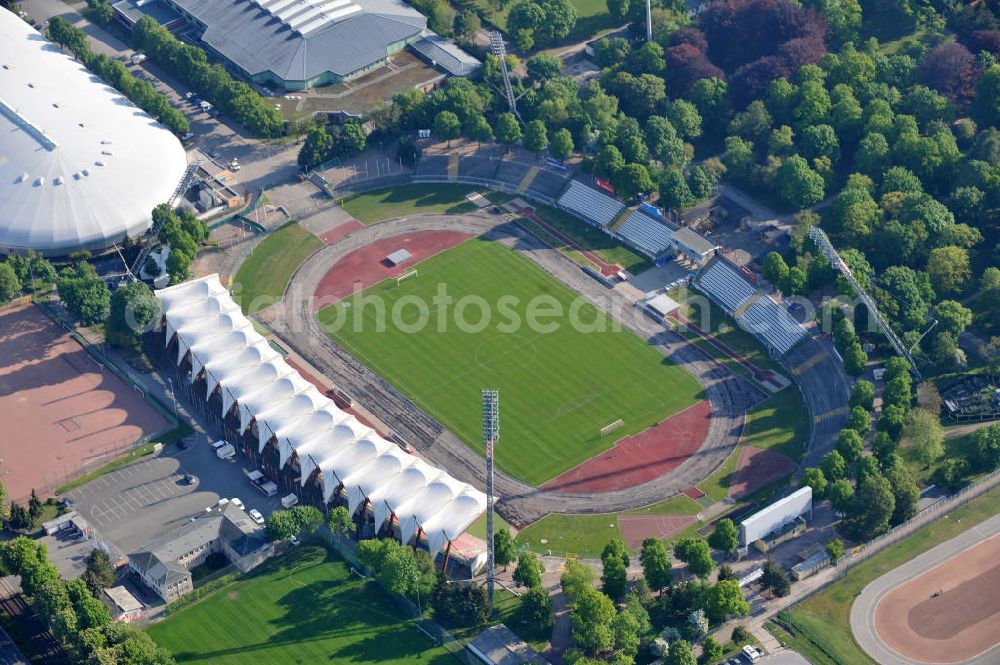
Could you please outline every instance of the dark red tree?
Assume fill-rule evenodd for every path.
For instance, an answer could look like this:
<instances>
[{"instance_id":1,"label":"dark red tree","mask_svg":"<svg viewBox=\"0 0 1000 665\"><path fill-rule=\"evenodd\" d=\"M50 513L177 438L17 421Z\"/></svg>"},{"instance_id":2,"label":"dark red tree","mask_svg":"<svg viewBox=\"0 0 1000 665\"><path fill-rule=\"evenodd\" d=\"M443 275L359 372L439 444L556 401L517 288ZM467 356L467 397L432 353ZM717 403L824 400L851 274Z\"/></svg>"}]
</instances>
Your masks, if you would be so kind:
<instances>
[{"instance_id":1,"label":"dark red tree","mask_svg":"<svg viewBox=\"0 0 1000 665\"><path fill-rule=\"evenodd\" d=\"M694 83L700 79L716 77L724 80L725 76L722 70L711 62L704 53L687 42L676 46L672 46L665 50L666 70L664 75L671 97L687 97Z\"/></svg>"},{"instance_id":2,"label":"dark red tree","mask_svg":"<svg viewBox=\"0 0 1000 665\"><path fill-rule=\"evenodd\" d=\"M988 51L996 57L1000 58L1000 29L996 30L978 30L973 32L968 42L970 49L977 53L981 51Z\"/></svg>"},{"instance_id":3,"label":"dark red tree","mask_svg":"<svg viewBox=\"0 0 1000 665\"><path fill-rule=\"evenodd\" d=\"M743 108L755 99L760 99L771 81L782 76L788 76L788 70L785 60L779 56L768 56L756 60L740 67L733 74L729 83L729 94L735 108Z\"/></svg>"},{"instance_id":4,"label":"dark red tree","mask_svg":"<svg viewBox=\"0 0 1000 665\"><path fill-rule=\"evenodd\" d=\"M920 79L927 85L949 99L958 109L964 109L975 95L975 86L978 79L978 70L976 58L966 47L956 42L947 42L936 47L926 54L919 68Z\"/></svg>"},{"instance_id":5,"label":"dark red tree","mask_svg":"<svg viewBox=\"0 0 1000 665\"><path fill-rule=\"evenodd\" d=\"M682 27L670 35L670 46L676 46L682 44L688 44L703 52L708 51L708 42L703 33L695 27Z\"/></svg>"}]
</instances>

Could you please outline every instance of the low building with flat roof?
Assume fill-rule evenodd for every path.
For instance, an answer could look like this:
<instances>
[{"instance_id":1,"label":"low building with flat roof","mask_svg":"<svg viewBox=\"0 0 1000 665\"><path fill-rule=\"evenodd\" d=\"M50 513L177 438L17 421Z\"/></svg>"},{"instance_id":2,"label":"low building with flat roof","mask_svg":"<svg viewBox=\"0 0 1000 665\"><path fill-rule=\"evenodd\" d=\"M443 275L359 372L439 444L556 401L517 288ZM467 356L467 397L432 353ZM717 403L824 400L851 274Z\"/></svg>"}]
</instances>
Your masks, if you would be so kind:
<instances>
[{"instance_id":1,"label":"low building with flat roof","mask_svg":"<svg viewBox=\"0 0 1000 665\"><path fill-rule=\"evenodd\" d=\"M117 586L106 589L100 598L108 607L113 620L129 623L139 620L145 615L145 605L123 586Z\"/></svg>"}]
</instances>

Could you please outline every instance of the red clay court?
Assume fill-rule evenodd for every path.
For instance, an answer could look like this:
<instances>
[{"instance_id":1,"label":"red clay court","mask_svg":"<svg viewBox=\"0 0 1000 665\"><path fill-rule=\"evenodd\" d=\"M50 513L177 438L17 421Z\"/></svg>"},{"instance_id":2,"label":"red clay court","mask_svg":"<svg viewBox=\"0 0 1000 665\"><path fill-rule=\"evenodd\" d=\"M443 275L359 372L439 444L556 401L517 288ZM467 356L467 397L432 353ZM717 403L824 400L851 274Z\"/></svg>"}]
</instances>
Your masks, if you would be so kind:
<instances>
[{"instance_id":1,"label":"red clay court","mask_svg":"<svg viewBox=\"0 0 1000 665\"><path fill-rule=\"evenodd\" d=\"M785 455L747 445L740 447L737 467L730 484L728 495L732 498L742 498L792 473L796 467L796 463Z\"/></svg>"},{"instance_id":2,"label":"red clay court","mask_svg":"<svg viewBox=\"0 0 1000 665\"><path fill-rule=\"evenodd\" d=\"M983 653L998 643L1000 632L1000 554L1000 537L995 537L967 550L895 588L879 601L875 611L875 627L880 638L896 652L920 662L958 663Z\"/></svg>"},{"instance_id":3,"label":"red clay court","mask_svg":"<svg viewBox=\"0 0 1000 665\"><path fill-rule=\"evenodd\" d=\"M404 273L426 259L453 247L470 238L473 234L451 231L421 231L382 239L348 254L335 264L322 279L315 292L314 310L317 311L361 290L384 280ZM390 254L399 249L406 249L413 257L401 265L390 266L383 260Z\"/></svg>"},{"instance_id":4,"label":"red clay court","mask_svg":"<svg viewBox=\"0 0 1000 665\"><path fill-rule=\"evenodd\" d=\"M4 423L6 436L0 438L0 455L4 462L4 480L11 500L22 500L28 497L32 488L49 491L91 466L108 461L144 435L157 434L168 426L167 420L130 386L95 362L82 347L34 305L23 305L0 310L0 422Z\"/></svg>"},{"instance_id":5,"label":"red clay court","mask_svg":"<svg viewBox=\"0 0 1000 665\"><path fill-rule=\"evenodd\" d=\"M624 438L612 448L586 461L545 484L544 489L570 493L581 492L608 492L636 486L664 475L677 467L697 451L707 436L711 418L711 403L704 400L636 435Z\"/></svg>"}]
</instances>

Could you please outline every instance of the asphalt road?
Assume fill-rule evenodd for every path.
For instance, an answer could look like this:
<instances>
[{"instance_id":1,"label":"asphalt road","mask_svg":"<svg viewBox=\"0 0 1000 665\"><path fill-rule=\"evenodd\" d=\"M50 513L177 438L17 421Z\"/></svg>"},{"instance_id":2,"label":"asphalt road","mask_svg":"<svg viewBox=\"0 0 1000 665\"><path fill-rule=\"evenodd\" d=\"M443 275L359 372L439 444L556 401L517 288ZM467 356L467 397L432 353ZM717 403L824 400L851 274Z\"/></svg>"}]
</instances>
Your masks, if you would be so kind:
<instances>
[{"instance_id":1,"label":"asphalt road","mask_svg":"<svg viewBox=\"0 0 1000 665\"><path fill-rule=\"evenodd\" d=\"M857 642L867 654L881 665L928 665L922 661L911 659L896 652L883 642L874 627L876 609L880 600L899 585L916 577L928 570L993 536L1000 534L1000 515L996 515L956 537L937 546L880 577L864 588L852 605L850 617L851 629ZM975 657L951 665L994 665L1000 661L1000 643L991 649Z\"/></svg>"}]
</instances>

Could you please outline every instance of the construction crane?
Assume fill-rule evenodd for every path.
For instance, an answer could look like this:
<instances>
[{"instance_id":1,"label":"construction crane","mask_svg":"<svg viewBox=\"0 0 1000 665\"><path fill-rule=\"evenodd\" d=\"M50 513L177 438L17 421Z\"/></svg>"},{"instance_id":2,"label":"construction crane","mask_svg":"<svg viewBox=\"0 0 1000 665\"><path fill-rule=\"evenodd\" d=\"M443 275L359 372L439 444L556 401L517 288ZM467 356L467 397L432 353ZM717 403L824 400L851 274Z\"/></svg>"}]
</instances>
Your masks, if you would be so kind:
<instances>
[{"instance_id":1,"label":"construction crane","mask_svg":"<svg viewBox=\"0 0 1000 665\"><path fill-rule=\"evenodd\" d=\"M877 325L889 341L894 350L910 364L911 371L918 381L924 380L911 353L895 333L871 297L855 278L851 270L838 253L823 230L815 226L809 230L808 235L816 244L820 251L830 263L848 282L858 297L867 308L870 317L874 319Z\"/></svg>"}]
</instances>

